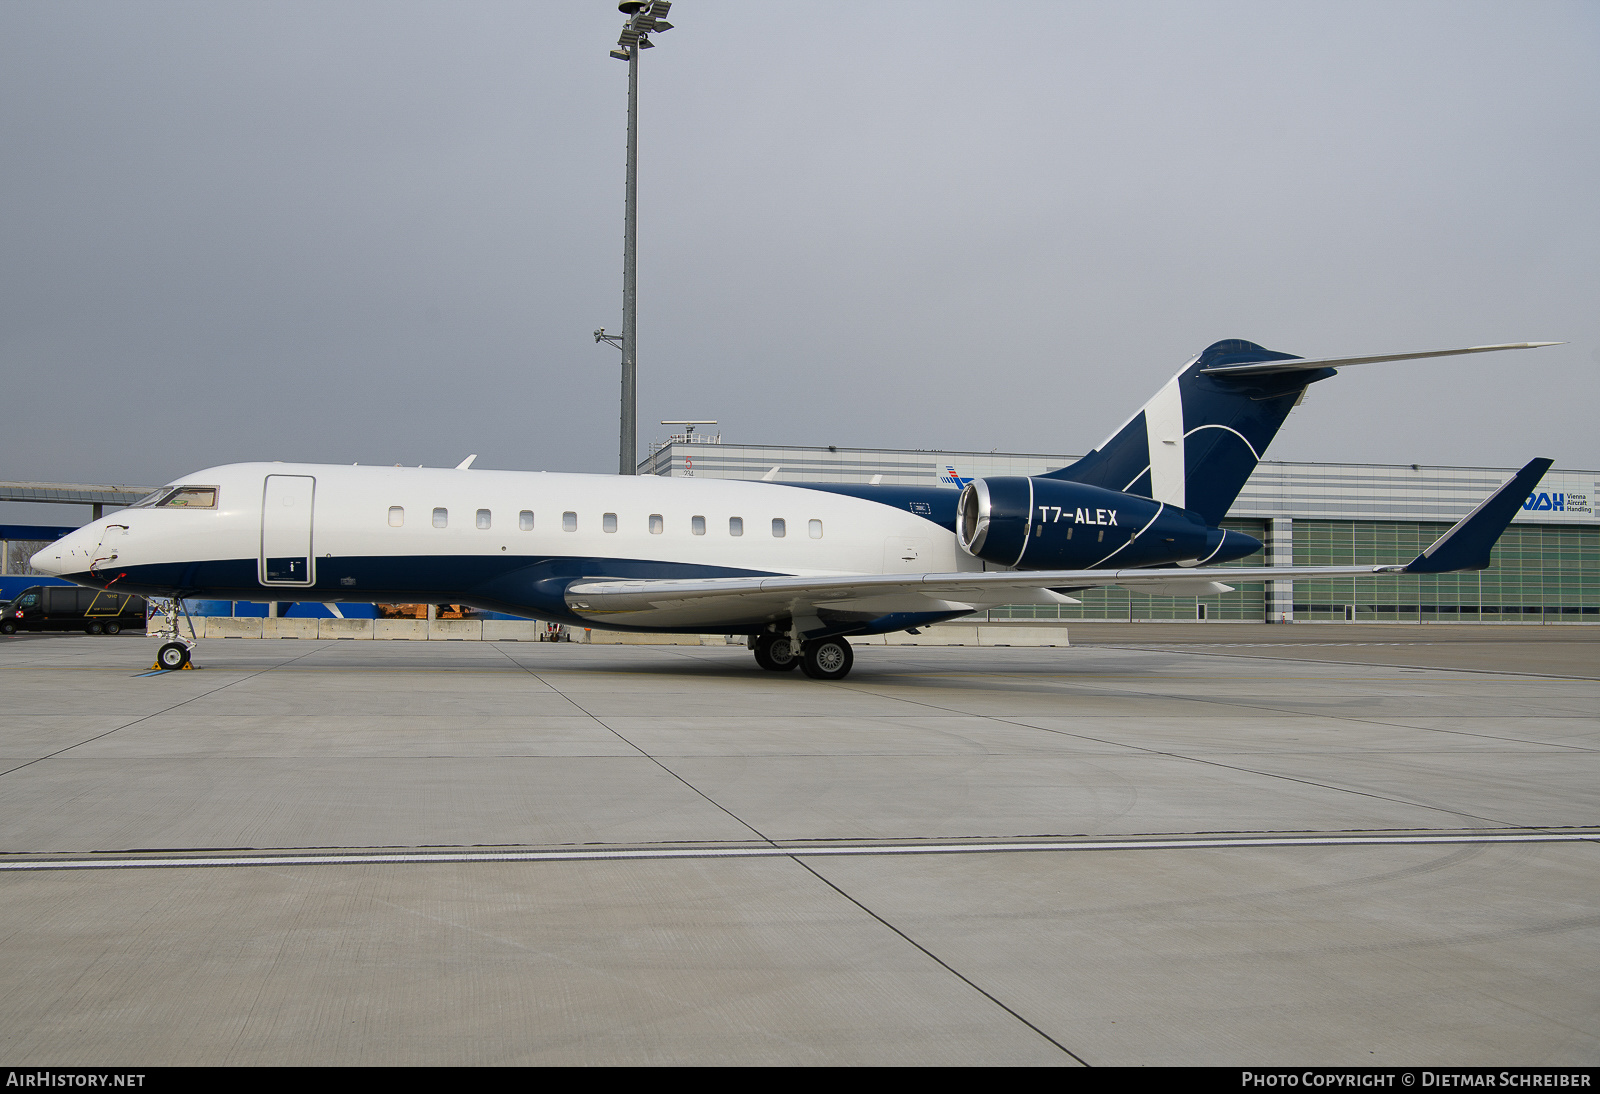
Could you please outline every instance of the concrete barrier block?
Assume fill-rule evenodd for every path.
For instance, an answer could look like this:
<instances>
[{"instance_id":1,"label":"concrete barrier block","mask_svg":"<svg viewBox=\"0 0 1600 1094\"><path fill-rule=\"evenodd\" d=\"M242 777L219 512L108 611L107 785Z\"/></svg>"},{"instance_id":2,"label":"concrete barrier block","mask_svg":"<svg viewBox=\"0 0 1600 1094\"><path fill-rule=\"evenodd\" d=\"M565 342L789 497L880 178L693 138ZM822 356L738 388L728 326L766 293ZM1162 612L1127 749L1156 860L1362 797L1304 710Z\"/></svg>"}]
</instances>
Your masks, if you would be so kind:
<instances>
[{"instance_id":1,"label":"concrete barrier block","mask_svg":"<svg viewBox=\"0 0 1600 1094\"><path fill-rule=\"evenodd\" d=\"M247 617L226 617L214 616L205 618L204 638L245 638L260 639L263 634L263 619Z\"/></svg>"},{"instance_id":2,"label":"concrete barrier block","mask_svg":"<svg viewBox=\"0 0 1600 1094\"><path fill-rule=\"evenodd\" d=\"M481 625L483 641L497 641L512 640L528 642L538 642L545 631L545 624L539 621L529 620L482 620Z\"/></svg>"},{"instance_id":3,"label":"concrete barrier block","mask_svg":"<svg viewBox=\"0 0 1600 1094\"><path fill-rule=\"evenodd\" d=\"M387 619L381 618L373 620L374 627L373 638L380 640L426 640L428 636L428 621L413 619Z\"/></svg>"},{"instance_id":4,"label":"concrete barrier block","mask_svg":"<svg viewBox=\"0 0 1600 1094\"><path fill-rule=\"evenodd\" d=\"M436 620L428 621L428 640L460 640L481 641L483 637L482 620Z\"/></svg>"},{"instance_id":5,"label":"concrete barrier block","mask_svg":"<svg viewBox=\"0 0 1600 1094\"><path fill-rule=\"evenodd\" d=\"M318 637L318 620L314 618L265 618L261 620L263 638L314 639Z\"/></svg>"},{"instance_id":6,"label":"concrete barrier block","mask_svg":"<svg viewBox=\"0 0 1600 1094\"><path fill-rule=\"evenodd\" d=\"M325 639L361 639L370 640L374 638L374 619L345 619L332 618L318 620L318 637Z\"/></svg>"},{"instance_id":7,"label":"concrete barrier block","mask_svg":"<svg viewBox=\"0 0 1600 1094\"><path fill-rule=\"evenodd\" d=\"M1052 646L1069 647L1068 630L1065 626L1031 626L981 625L976 628L978 632L978 644L985 646L996 646L1001 645L1039 647Z\"/></svg>"}]
</instances>

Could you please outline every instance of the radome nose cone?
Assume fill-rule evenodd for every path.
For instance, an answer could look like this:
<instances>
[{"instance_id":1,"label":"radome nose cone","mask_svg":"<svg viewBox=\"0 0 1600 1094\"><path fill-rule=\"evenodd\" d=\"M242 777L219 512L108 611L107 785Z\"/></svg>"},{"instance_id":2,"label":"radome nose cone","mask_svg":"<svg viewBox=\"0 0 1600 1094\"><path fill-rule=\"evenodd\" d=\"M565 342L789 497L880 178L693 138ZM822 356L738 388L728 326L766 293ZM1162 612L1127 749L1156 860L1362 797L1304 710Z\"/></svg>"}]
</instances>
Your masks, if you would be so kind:
<instances>
[{"instance_id":1,"label":"radome nose cone","mask_svg":"<svg viewBox=\"0 0 1600 1094\"><path fill-rule=\"evenodd\" d=\"M48 546L30 557L29 566L38 573L49 576L61 576L65 571L62 556L66 553L60 549L59 542Z\"/></svg>"}]
</instances>

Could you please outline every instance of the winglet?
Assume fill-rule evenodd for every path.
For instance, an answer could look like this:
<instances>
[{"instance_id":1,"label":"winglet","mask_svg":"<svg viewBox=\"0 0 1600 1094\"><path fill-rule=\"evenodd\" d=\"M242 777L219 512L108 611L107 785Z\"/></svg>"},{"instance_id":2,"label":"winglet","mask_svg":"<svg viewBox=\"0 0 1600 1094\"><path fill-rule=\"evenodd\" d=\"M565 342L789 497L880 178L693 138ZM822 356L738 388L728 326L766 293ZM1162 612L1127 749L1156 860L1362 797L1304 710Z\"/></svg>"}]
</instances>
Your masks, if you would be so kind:
<instances>
[{"instance_id":1,"label":"winglet","mask_svg":"<svg viewBox=\"0 0 1600 1094\"><path fill-rule=\"evenodd\" d=\"M1485 569L1489 565L1491 551L1519 508L1554 462L1550 459L1538 458L1528 463L1510 480L1482 502L1403 569L1407 573L1438 573Z\"/></svg>"}]
</instances>

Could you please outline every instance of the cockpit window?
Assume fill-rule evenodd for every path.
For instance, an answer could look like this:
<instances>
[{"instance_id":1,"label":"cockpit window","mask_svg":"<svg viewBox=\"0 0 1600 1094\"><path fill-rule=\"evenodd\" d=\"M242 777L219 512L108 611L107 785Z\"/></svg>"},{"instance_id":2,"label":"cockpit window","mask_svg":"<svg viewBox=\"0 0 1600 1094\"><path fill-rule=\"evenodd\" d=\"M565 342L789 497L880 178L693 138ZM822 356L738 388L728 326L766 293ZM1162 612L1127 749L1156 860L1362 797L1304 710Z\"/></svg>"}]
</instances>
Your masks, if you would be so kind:
<instances>
[{"instance_id":1,"label":"cockpit window","mask_svg":"<svg viewBox=\"0 0 1600 1094\"><path fill-rule=\"evenodd\" d=\"M172 491L173 487L163 487L133 502L128 508L146 508L155 506Z\"/></svg>"},{"instance_id":2,"label":"cockpit window","mask_svg":"<svg viewBox=\"0 0 1600 1094\"><path fill-rule=\"evenodd\" d=\"M203 508L210 509L216 507L217 488L208 486L180 486L157 503L157 507L186 508Z\"/></svg>"}]
</instances>

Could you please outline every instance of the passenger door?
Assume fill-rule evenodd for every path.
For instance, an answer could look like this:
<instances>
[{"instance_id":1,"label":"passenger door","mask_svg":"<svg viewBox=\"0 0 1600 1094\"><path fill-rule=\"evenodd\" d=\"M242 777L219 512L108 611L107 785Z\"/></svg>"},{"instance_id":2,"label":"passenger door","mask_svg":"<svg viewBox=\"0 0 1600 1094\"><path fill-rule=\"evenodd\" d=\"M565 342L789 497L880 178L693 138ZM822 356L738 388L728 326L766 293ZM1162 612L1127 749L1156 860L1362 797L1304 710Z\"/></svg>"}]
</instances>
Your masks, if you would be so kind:
<instances>
[{"instance_id":1,"label":"passenger door","mask_svg":"<svg viewBox=\"0 0 1600 1094\"><path fill-rule=\"evenodd\" d=\"M268 475L264 484L260 565L260 583L272 586L310 586L314 581L313 530L313 510L315 479L310 476L288 475Z\"/></svg>"}]
</instances>

